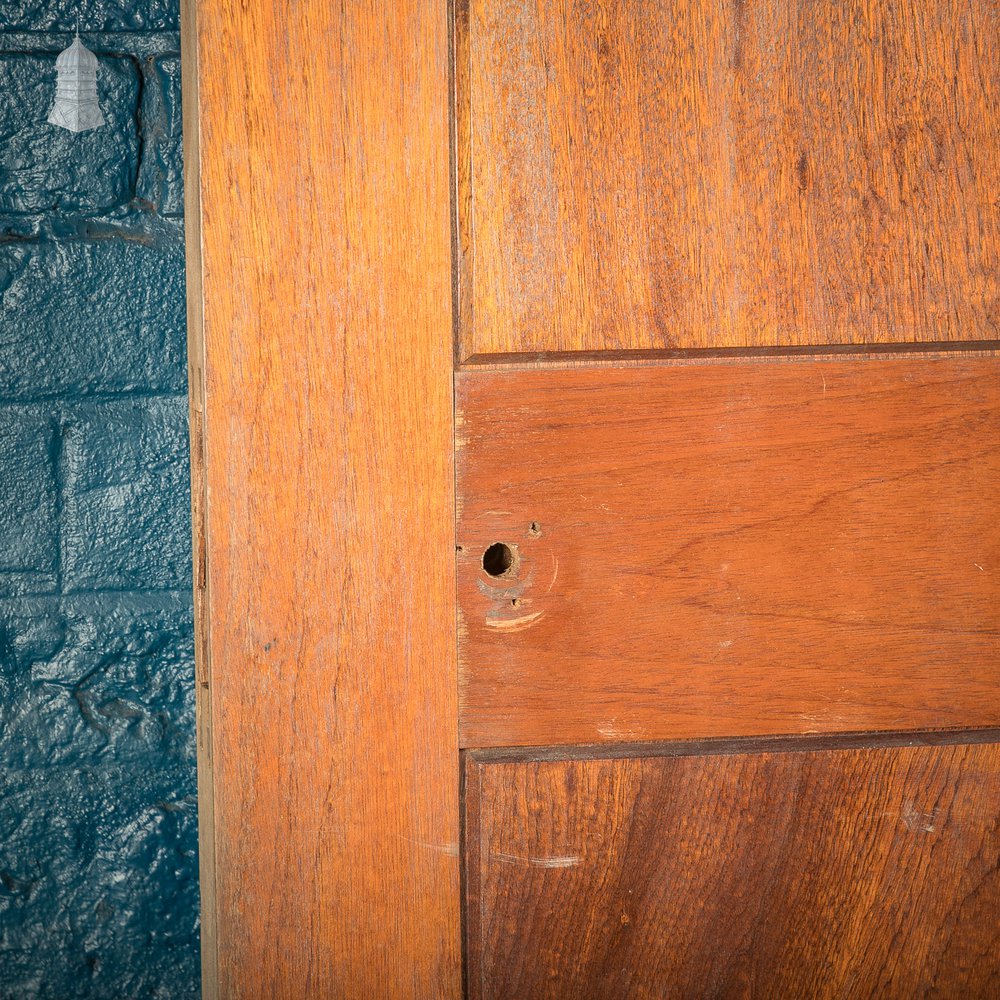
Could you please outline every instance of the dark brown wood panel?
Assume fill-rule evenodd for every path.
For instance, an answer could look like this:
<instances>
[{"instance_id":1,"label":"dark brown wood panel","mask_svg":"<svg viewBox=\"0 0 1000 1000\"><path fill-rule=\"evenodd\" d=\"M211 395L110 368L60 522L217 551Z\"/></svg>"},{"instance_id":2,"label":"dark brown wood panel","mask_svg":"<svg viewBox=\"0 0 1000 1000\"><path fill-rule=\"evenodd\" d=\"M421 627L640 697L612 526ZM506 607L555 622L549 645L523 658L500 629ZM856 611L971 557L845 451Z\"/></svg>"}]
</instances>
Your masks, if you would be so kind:
<instances>
[{"instance_id":1,"label":"dark brown wood panel","mask_svg":"<svg viewBox=\"0 0 1000 1000\"><path fill-rule=\"evenodd\" d=\"M510 352L717 347L996 339L1000 322L1000 155L1000 7L992 0L787 0L682 0L638 3L633 0L457 0L457 91L462 357Z\"/></svg>"},{"instance_id":2,"label":"dark brown wood panel","mask_svg":"<svg viewBox=\"0 0 1000 1000\"><path fill-rule=\"evenodd\" d=\"M204 792L214 771L214 802L200 801L206 877L206 998L456 998L461 994L457 713L452 549L454 535L447 10L445 0L392 0L339 4L318 0L186 0L185 87L194 391L201 769Z\"/></svg>"},{"instance_id":3,"label":"dark brown wood panel","mask_svg":"<svg viewBox=\"0 0 1000 1000\"><path fill-rule=\"evenodd\" d=\"M989 726L1000 723L1000 358L983 356L773 361L531 371L465 371L458 374L458 581L461 745L474 747L798 733ZM483 569L485 551L494 543L508 544L515 562L499 577Z\"/></svg>"},{"instance_id":4,"label":"dark brown wood panel","mask_svg":"<svg viewBox=\"0 0 1000 1000\"><path fill-rule=\"evenodd\" d=\"M1000 991L1000 746L985 745L772 752L623 759L498 762L468 754L466 764L467 924L471 1000L568 998L792 998L866 1000L873 998L996 998Z\"/></svg>"}]
</instances>

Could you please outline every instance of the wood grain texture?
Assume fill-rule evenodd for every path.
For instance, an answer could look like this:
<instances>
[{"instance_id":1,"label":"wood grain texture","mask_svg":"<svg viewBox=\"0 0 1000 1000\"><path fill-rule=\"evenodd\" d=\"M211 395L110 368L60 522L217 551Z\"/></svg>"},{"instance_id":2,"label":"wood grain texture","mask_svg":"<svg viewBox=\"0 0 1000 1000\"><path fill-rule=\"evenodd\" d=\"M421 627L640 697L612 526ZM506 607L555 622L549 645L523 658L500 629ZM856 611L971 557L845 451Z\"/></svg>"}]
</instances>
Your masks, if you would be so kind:
<instances>
[{"instance_id":1,"label":"wood grain texture","mask_svg":"<svg viewBox=\"0 0 1000 1000\"><path fill-rule=\"evenodd\" d=\"M218 1000L217 903L215 889L214 759L212 746L211 651L206 549L207 541L207 478L204 425L205 399L204 298L202 280L200 185L197 174L200 161L197 14L198 0L181 0L181 34L183 117L186 288L191 466L193 601L195 624L195 676L199 858L201 1000Z\"/></svg>"},{"instance_id":2,"label":"wood grain texture","mask_svg":"<svg viewBox=\"0 0 1000 1000\"><path fill-rule=\"evenodd\" d=\"M512 352L938 341L996 339L1000 322L1000 75L1000 7L992 0L853 0L838 3L708 0L638 3L627 0L457 0L458 187L462 357Z\"/></svg>"},{"instance_id":3,"label":"wood grain texture","mask_svg":"<svg viewBox=\"0 0 1000 1000\"><path fill-rule=\"evenodd\" d=\"M798 733L991 726L1000 723L1000 531L996 503L1000 481L1000 358L896 358L502 372L466 371L458 374L458 588L461 745L479 747ZM496 541L510 545L517 560L504 577L490 577L482 567L484 551Z\"/></svg>"},{"instance_id":4,"label":"wood grain texture","mask_svg":"<svg viewBox=\"0 0 1000 1000\"><path fill-rule=\"evenodd\" d=\"M872 997L992 998L1000 995L1000 746L990 744L601 760L497 763L466 756L466 806L469 984L470 1000L699 997L867 1000Z\"/></svg>"},{"instance_id":5,"label":"wood grain texture","mask_svg":"<svg viewBox=\"0 0 1000 1000\"><path fill-rule=\"evenodd\" d=\"M451 552L453 531L447 4L422 0L335 4L316 0L197 0L197 115L201 164L188 163L188 183L200 183L200 238L203 305L206 604L199 627L209 638L214 777L215 893L219 996L236 997L457 997L461 993L458 856L458 771L453 568L450 559L417 559L416 553Z\"/></svg>"}]
</instances>

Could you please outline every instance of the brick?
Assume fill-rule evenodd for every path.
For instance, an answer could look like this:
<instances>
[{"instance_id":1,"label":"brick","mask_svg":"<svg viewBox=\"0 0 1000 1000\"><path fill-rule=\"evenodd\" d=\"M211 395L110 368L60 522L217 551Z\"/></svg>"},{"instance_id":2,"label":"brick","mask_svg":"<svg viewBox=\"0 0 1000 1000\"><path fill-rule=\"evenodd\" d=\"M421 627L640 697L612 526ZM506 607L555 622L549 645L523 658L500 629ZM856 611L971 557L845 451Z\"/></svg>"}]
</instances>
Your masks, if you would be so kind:
<instances>
[{"instance_id":1,"label":"brick","mask_svg":"<svg viewBox=\"0 0 1000 1000\"><path fill-rule=\"evenodd\" d=\"M0 995L6 998L62 998L155 997L182 1000L199 996L197 842L193 773L189 767L166 767L152 758L145 767L90 768L76 767L4 772L4 795L0 804Z\"/></svg>"},{"instance_id":2,"label":"brick","mask_svg":"<svg viewBox=\"0 0 1000 1000\"><path fill-rule=\"evenodd\" d=\"M164 589L189 587L191 576L187 407L186 396L159 398L142 398L81 405L68 412L69 429L66 446L62 536L64 586L67 591L98 589Z\"/></svg>"},{"instance_id":3,"label":"brick","mask_svg":"<svg viewBox=\"0 0 1000 1000\"><path fill-rule=\"evenodd\" d=\"M138 766L195 765L193 616L190 592L168 594L102 594L0 601L0 756L6 768L26 770L63 766L116 766L133 759Z\"/></svg>"},{"instance_id":4,"label":"brick","mask_svg":"<svg viewBox=\"0 0 1000 1000\"><path fill-rule=\"evenodd\" d=\"M0 595L53 593L57 585L59 548L58 495L55 460L59 433L57 422L52 412L44 407L0 406L0 554Z\"/></svg>"},{"instance_id":5,"label":"brick","mask_svg":"<svg viewBox=\"0 0 1000 1000\"><path fill-rule=\"evenodd\" d=\"M163 214L171 215L180 214L183 210L181 78L179 57L172 56L158 59L148 58L143 65L144 86L140 116L143 140L143 150L136 187L136 197L144 204Z\"/></svg>"},{"instance_id":6,"label":"brick","mask_svg":"<svg viewBox=\"0 0 1000 1000\"><path fill-rule=\"evenodd\" d=\"M100 57L98 73L98 90L101 107L107 123L104 127L77 134L46 123L56 89L55 53L46 56L25 54L0 56L0 133L5 137L0 147L0 213L34 213L54 210L95 212L106 211L128 205L133 197L140 145L137 124L139 73L134 61L124 57Z\"/></svg>"},{"instance_id":7,"label":"brick","mask_svg":"<svg viewBox=\"0 0 1000 1000\"><path fill-rule=\"evenodd\" d=\"M114 32L148 30L177 30L179 26L179 5L176 0L4 0L4 29L10 31L74 31L78 15L82 32Z\"/></svg>"},{"instance_id":8,"label":"brick","mask_svg":"<svg viewBox=\"0 0 1000 1000\"><path fill-rule=\"evenodd\" d=\"M190 594L171 595L121 594L0 600L0 806L0 996L13 998L198 997L198 907L192 615Z\"/></svg>"},{"instance_id":9,"label":"brick","mask_svg":"<svg viewBox=\"0 0 1000 1000\"><path fill-rule=\"evenodd\" d=\"M29 400L58 394L149 391L183 391L186 386L186 344L183 243L179 230L174 239L159 239L151 245L112 237L104 241L49 244L0 244L0 399Z\"/></svg>"},{"instance_id":10,"label":"brick","mask_svg":"<svg viewBox=\"0 0 1000 1000\"><path fill-rule=\"evenodd\" d=\"M0 492L0 924L0 998L196 998L200 994L192 603L191 599L180 102L177 0L10 0L4 4L0 42ZM85 43L99 55L99 95L108 126L78 136L46 124L55 88L55 55L68 44L79 14Z\"/></svg>"}]
</instances>

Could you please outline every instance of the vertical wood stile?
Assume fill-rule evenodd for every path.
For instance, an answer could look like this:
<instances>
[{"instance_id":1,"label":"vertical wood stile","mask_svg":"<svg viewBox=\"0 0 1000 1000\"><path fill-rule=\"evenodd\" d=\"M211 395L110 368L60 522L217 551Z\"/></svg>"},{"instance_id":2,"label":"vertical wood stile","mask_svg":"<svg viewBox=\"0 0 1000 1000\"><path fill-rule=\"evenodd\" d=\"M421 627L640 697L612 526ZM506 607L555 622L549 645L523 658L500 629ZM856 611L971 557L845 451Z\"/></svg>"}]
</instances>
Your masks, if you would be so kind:
<instances>
[{"instance_id":1,"label":"vertical wood stile","mask_svg":"<svg viewBox=\"0 0 1000 1000\"><path fill-rule=\"evenodd\" d=\"M460 991L457 719L452 546L454 537L447 12L445 2L346 3L185 0L184 67L197 623L205 997L457 997Z\"/></svg>"}]
</instances>

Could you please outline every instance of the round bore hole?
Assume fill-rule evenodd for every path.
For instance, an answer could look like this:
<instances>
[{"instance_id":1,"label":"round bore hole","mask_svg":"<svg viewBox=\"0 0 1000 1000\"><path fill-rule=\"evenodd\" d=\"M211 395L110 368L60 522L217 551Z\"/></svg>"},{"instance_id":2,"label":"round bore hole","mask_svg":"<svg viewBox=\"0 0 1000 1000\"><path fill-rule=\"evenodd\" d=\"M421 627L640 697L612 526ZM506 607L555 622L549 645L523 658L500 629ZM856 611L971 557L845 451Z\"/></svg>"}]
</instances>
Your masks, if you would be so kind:
<instances>
[{"instance_id":1,"label":"round bore hole","mask_svg":"<svg viewBox=\"0 0 1000 1000\"><path fill-rule=\"evenodd\" d=\"M514 563L514 553L510 546L501 542L495 542L485 550L482 562L483 568L488 575L498 578L508 572Z\"/></svg>"}]
</instances>

